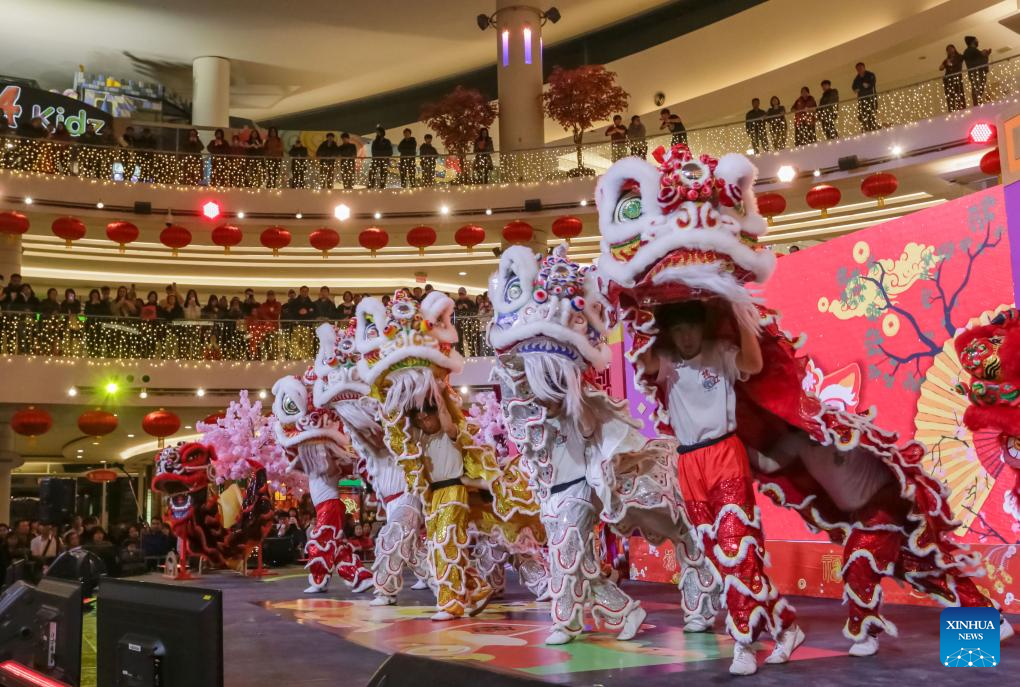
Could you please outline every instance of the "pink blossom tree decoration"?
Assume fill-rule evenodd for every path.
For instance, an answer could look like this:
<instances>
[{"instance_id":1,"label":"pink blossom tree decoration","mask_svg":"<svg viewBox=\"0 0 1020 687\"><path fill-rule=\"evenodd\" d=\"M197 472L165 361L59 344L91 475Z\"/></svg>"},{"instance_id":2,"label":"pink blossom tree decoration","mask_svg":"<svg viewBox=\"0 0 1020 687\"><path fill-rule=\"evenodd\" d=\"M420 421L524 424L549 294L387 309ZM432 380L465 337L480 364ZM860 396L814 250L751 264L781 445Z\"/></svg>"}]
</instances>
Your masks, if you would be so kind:
<instances>
[{"instance_id":1,"label":"pink blossom tree decoration","mask_svg":"<svg viewBox=\"0 0 1020 687\"><path fill-rule=\"evenodd\" d=\"M196 427L203 435L203 441L214 448L217 457L214 463L217 483L246 479L252 473L248 459L252 459L264 465L272 488L290 494L301 495L307 488L307 480L301 473L288 471L289 462L282 448L276 443L273 426L277 420L273 414L264 414L261 400L250 400L248 390L241 390L238 399L230 402L223 417L218 418L215 423L197 422Z\"/></svg>"},{"instance_id":2,"label":"pink blossom tree decoration","mask_svg":"<svg viewBox=\"0 0 1020 687\"><path fill-rule=\"evenodd\" d=\"M468 409L469 421L479 427L479 433L476 438L478 443L494 447L498 459L501 464L508 458L510 453L502 411L495 392L488 391L475 394L475 402L470 405Z\"/></svg>"}]
</instances>

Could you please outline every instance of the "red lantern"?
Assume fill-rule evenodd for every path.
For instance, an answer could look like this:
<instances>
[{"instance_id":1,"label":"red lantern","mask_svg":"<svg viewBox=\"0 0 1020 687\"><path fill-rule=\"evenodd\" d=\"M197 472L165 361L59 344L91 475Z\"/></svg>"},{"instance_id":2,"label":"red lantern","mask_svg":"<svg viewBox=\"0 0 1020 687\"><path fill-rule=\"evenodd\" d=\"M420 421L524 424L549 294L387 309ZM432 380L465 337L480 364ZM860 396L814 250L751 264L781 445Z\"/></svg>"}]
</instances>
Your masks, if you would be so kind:
<instances>
[{"instance_id":1,"label":"red lantern","mask_svg":"<svg viewBox=\"0 0 1020 687\"><path fill-rule=\"evenodd\" d=\"M137 226L130 222L124 221L116 221L108 224L106 230L107 237L112 241L119 244L119 252L124 254L126 244L130 243L138 239L139 233Z\"/></svg>"},{"instance_id":2,"label":"red lantern","mask_svg":"<svg viewBox=\"0 0 1020 687\"><path fill-rule=\"evenodd\" d=\"M419 256L424 256L426 248L434 244L438 238L436 232L433 228L419 224L408 231L406 238L408 244L419 249Z\"/></svg>"},{"instance_id":3,"label":"red lantern","mask_svg":"<svg viewBox=\"0 0 1020 687\"><path fill-rule=\"evenodd\" d=\"M72 242L80 239L84 237L86 233L86 225L79 218L68 216L57 217L52 223L51 230L54 235L65 240L65 246L69 251L72 247Z\"/></svg>"},{"instance_id":4,"label":"red lantern","mask_svg":"<svg viewBox=\"0 0 1020 687\"><path fill-rule=\"evenodd\" d=\"M473 252L473 247L483 242L485 238L485 230L477 225L469 224L459 228L455 234L455 241L460 245L466 247L469 254Z\"/></svg>"},{"instance_id":5,"label":"red lantern","mask_svg":"<svg viewBox=\"0 0 1020 687\"><path fill-rule=\"evenodd\" d=\"M202 421L204 424L211 425L216 425L220 419L226 418L226 412L221 410L222 411L217 411L205 417Z\"/></svg>"},{"instance_id":6,"label":"red lantern","mask_svg":"<svg viewBox=\"0 0 1020 687\"><path fill-rule=\"evenodd\" d=\"M759 213L767 218L768 225L772 226L774 217L784 212L787 204L784 196L778 193L770 192L766 192L756 196L757 205Z\"/></svg>"},{"instance_id":7,"label":"red lantern","mask_svg":"<svg viewBox=\"0 0 1020 687\"><path fill-rule=\"evenodd\" d=\"M1001 162L999 148L994 148L983 155L980 161L979 165L982 172L989 175L995 175L1001 178Z\"/></svg>"},{"instance_id":8,"label":"red lantern","mask_svg":"<svg viewBox=\"0 0 1020 687\"><path fill-rule=\"evenodd\" d=\"M165 438L174 434L180 429L181 423L180 418L174 413L161 408L145 415L142 421L142 427L145 432L150 435L158 438L158 447L163 448Z\"/></svg>"},{"instance_id":9,"label":"red lantern","mask_svg":"<svg viewBox=\"0 0 1020 687\"><path fill-rule=\"evenodd\" d=\"M334 230L327 227L323 227L312 232L309 237L309 243L316 249L322 252L323 259L327 259L329 250L336 248L340 242L340 235Z\"/></svg>"},{"instance_id":10,"label":"red lantern","mask_svg":"<svg viewBox=\"0 0 1020 687\"><path fill-rule=\"evenodd\" d=\"M119 478L119 474L114 470L106 468L101 468L87 471L84 476L91 482L101 484L107 482L114 482Z\"/></svg>"},{"instance_id":11,"label":"red lantern","mask_svg":"<svg viewBox=\"0 0 1020 687\"><path fill-rule=\"evenodd\" d=\"M384 229L377 227L370 227L360 232L358 237L359 243L362 247L371 251L371 256L375 257L377 251L387 246L389 238L388 234Z\"/></svg>"},{"instance_id":12,"label":"red lantern","mask_svg":"<svg viewBox=\"0 0 1020 687\"><path fill-rule=\"evenodd\" d=\"M841 199L841 193L838 188L827 184L820 184L811 188L806 195L806 200L809 207L821 211L821 217L827 217L829 209L837 206Z\"/></svg>"},{"instance_id":13,"label":"red lantern","mask_svg":"<svg viewBox=\"0 0 1020 687\"><path fill-rule=\"evenodd\" d=\"M263 246L272 250L273 257L277 257L280 250L288 246L291 241L291 235L289 231L282 227L278 226L271 226L264 230L260 236L260 241Z\"/></svg>"},{"instance_id":14,"label":"red lantern","mask_svg":"<svg viewBox=\"0 0 1020 687\"><path fill-rule=\"evenodd\" d=\"M234 225L228 224L222 224L214 228L211 233L211 238L214 244L224 248L224 254L229 254L231 247L239 244L242 239L242 232L240 228Z\"/></svg>"},{"instance_id":15,"label":"red lantern","mask_svg":"<svg viewBox=\"0 0 1020 687\"><path fill-rule=\"evenodd\" d=\"M117 428L118 422L117 417L112 413L99 409L84 412L79 417L77 423L80 430L86 435L98 438L112 432Z\"/></svg>"},{"instance_id":16,"label":"red lantern","mask_svg":"<svg viewBox=\"0 0 1020 687\"><path fill-rule=\"evenodd\" d=\"M861 183L861 190L862 194L869 198L877 198L877 207L884 207L885 198L892 195L898 189L898 180L896 176L890 173L884 172L878 172L870 175L864 178Z\"/></svg>"},{"instance_id":17,"label":"red lantern","mask_svg":"<svg viewBox=\"0 0 1020 687\"><path fill-rule=\"evenodd\" d=\"M531 225L526 222L519 220L514 220L509 223L503 228L502 235L505 241L511 244L527 244L532 240L533 234L533 229Z\"/></svg>"},{"instance_id":18,"label":"red lantern","mask_svg":"<svg viewBox=\"0 0 1020 687\"><path fill-rule=\"evenodd\" d=\"M29 406L14 413L10 421L11 429L18 434L28 437L30 443L34 443L36 437L48 432L52 426L52 417L47 411L33 406Z\"/></svg>"},{"instance_id":19,"label":"red lantern","mask_svg":"<svg viewBox=\"0 0 1020 687\"><path fill-rule=\"evenodd\" d=\"M190 245L193 236L189 230L179 225L169 224L160 233L160 241L166 246L172 249L172 256L177 258L180 249Z\"/></svg>"},{"instance_id":20,"label":"red lantern","mask_svg":"<svg viewBox=\"0 0 1020 687\"><path fill-rule=\"evenodd\" d=\"M11 237L22 235L28 231L30 223L26 215L13 211L0 212L0 233L5 234Z\"/></svg>"},{"instance_id":21,"label":"red lantern","mask_svg":"<svg viewBox=\"0 0 1020 687\"><path fill-rule=\"evenodd\" d=\"M569 244L572 238L579 236L582 232L583 226L582 220L574 216L568 215L556 218L552 225L552 232L558 238L565 239Z\"/></svg>"}]
</instances>

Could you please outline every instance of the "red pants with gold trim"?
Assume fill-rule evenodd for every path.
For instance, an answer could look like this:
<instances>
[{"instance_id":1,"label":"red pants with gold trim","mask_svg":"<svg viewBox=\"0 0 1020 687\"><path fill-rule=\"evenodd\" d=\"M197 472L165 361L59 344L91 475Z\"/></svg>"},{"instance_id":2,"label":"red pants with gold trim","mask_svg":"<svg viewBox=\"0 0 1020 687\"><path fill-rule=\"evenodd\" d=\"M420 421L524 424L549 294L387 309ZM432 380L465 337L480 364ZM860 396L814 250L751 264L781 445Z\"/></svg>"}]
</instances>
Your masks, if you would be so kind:
<instances>
[{"instance_id":1,"label":"red pants with gold trim","mask_svg":"<svg viewBox=\"0 0 1020 687\"><path fill-rule=\"evenodd\" d=\"M349 585L354 586L372 577L371 571L366 569L350 544L342 535L342 529L345 512L345 508L340 498L331 498L316 504L316 522L305 548L305 552L308 559L306 567L309 571L309 583L322 587L327 583L333 571Z\"/></svg>"},{"instance_id":2,"label":"red pants with gold trim","mask_svg":"<svg viewBox=\"0 0 1020 687\"><path fill-rule=\"evenodd\" d=\"M795 622L795 610L779 593L764 570L764 541L760 513L755 503L755 495L748 457L742 442L733 435L714 444L682 453L679 457L679 479L688 517L697 531L700 543L722 587L722 602L727 611L727 630L736 641L746 643L754 641L763 629L775 636Z\"/></svg>"},{"instance_id":3,"label":"red pants with gold trim","mask_svg":"<svg viewBox=\"0 0 1020 687\"><path fill-rule=\"evenodd\" d=\"M911 505L900 497L898 486L888 485L871 498L868 504L854 513L855 526L844 545L844 564L842 572L844 583L844 602L849 606L849 615L843 634L853 641L862 641L867 633L875 637L884 631L896 636L896 627L880 614L882 598L881 580L883 576L891 576L905 581L917 590L933 597L945 606L983 607L992 606L992 602L979 591L971 578L959 574L955 571L942 569L936 564L935 551L923 557L915 555L905 548L907 536L903 530Z\"/></svg>"}]
</instances>

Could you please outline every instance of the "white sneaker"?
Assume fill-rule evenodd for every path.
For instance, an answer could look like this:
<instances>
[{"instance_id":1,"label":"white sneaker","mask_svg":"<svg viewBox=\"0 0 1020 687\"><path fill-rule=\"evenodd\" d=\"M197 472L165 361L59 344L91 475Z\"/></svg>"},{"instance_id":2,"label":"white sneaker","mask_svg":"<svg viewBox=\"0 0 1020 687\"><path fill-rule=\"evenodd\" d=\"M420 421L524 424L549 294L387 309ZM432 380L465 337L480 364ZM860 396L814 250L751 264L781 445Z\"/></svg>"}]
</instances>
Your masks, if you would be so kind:
<instances>
[{"instance_id":1,"label":"white sneaker","mask_svg":"<svg viewBox=\"0 0 1020 687\"><path fill-rule=\"evenodd\" d=\"M733 658L729 670L730 674L743 676L756 674L758 668L755 653L749 644L740 643L736 643L734 647Z\"/></svg>"},{"instance_id":2,"label":"white sneaker","mask_svg":"<svg viewBox=\"0 0 1020 687\"><path fill-rule=\"evenodd\" d=\"M412 590L421 590L428 589L428 585L425 581L418 579L411 587Z\"/></svg>"},{"instance_id":3,"label":"white sneaker","mask_svg":"<svg viewBox=\"0 0 1020 687\"><path fill-rule=\"evenodd\" d=\"M637 606L628 614L624 622L623 627L617 636L617 640L624 641L630 640L635 637L647 615L646 611L641 606Z\"/></svg>"},{"instance_id":4,"label":"white sneaker","mask_svg":"<svg viewBox=\"0 0 1020 687\"><path fill-rule=\"evenodd\" d=\"M575 638L563 630L555 630L548 635L544 642L547 645L561 645L569 643Z\"/></svg>"},{"instance_id":5,"label":"white sneaker","mask_svg":"<svg viewBox=\"0 0 1020 687\"><path fill-rule=\"evenodd\" d=\"M1011 637L1015 634L1015 630L1004 616L1000 616L1000 630L999 634L1000 638L1000 642Z\"/></svg>"},{"instance_id":6,"label":"white sneaker","mask_svg":"<svg viewBox=\"0 0 1020 687\"><path fill-rule=\"evenodd\" d=\"M853 643L848 652L849 656L864 657L875 655L879 648L879 641L877 636L868 636L864 639Z\"/></svg>"},{"instance_id":7,"label":"white sneaker","mask_svg":"<svg viewBox=\"0 0 1020 687\"><path fill-rule=\"evenodd\" d=\"M444 611L440 611L432 615L430 619L437 622L447 621L457 619L457 617L450 613Z\"/></svg>"},{"instance_id":8,"label":"white sneaker","mask_svg":"<svg viewBox=\"0 0 1020 687\"><path fill-rule=\"evenodd\" d=\"M683 626L683 632L696 633L705 632L711 629L712 625L711 621L699 615L691 615L685 622Z\"/></svg>"},{"instance_id":9,"label":"white sneaker","mask_svg":"<svg viewBox=\"0 0 1020 687\"><path fill-rule=\"evenodd\" d=\"M305 589L303 593L308 594L324 593L328 590L329 578L325 578L322 583L315 583L312 575L308 575L309 586Z\"/></svg>"},{"instance_id":10,"label":"white sneaker","mask_svg":"<svg viewBox=\"0 0 1020 687\"><path fill-rule=\"evenodd\" d=\"M768 664L782 664L788 662L794 650L804 642L805 636L802 630L797 625L793 625L782 631L776 639L776 645L769 657L764 662Z\"/></svg>"},{"instance_id":11,"label":"white sneaker","mask_svg":"<svg viewBox=\"0 0 1020 687\"><path fill-rule=\"evenodd\" d=\"M373 600L369 602L369 606L383 606L396 605L397 600L396 597L385 595L377 595Z\"/></svg>"},{"instance_id":12,"label":"white sneaker","mask_svg":"<svg viewBox=\"0 0 1020 687\"><path fill-rule=\"evenodd\" d=\"M353 585L351 589L352 593L360 593L366 591L374 586L374 581L372 576L368 576Z\"/></svg>"}]
</instances>

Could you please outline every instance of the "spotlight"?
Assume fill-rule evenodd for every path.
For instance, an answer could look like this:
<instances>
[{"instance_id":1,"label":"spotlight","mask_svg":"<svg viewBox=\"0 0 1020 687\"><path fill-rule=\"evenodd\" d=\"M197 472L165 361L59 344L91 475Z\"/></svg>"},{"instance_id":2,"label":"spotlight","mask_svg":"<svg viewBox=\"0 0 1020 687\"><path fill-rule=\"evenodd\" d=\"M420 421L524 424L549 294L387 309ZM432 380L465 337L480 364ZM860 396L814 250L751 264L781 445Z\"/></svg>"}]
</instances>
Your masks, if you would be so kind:
<instances>
[{"instance_id":1,"label":"spotlight","mask_svg":"<svg viewBox=\"0 0 1020 687\"><path fill-rule=\"evenodd\" d=\"M202 205L202 215L208 219L215 219L221 215L221 209L219 204L213 201L209 201Z\"/></svg>"},{"instance_id":2,"label":"spotlight","mask_svg":"<svg viewBox=\"0 0 1020 687\"><path fill-rule=\"evenodd\" d=\"M469 388L465 385L464 385L460 387L460 393L462 394L466 394L469 392Z\"/></svg>"},{"instance_id":3,"label":"spotlight","mask_svg":"<svg viewBox=\"0 0 1020 687\"><path fill-rule=\"evenodd\" d=\"M448 215L450 211L448 206L444 205L442 206L441 206L439 211L441 215Z\"/></svg>"},{"instance_id":4,"label":"spotlight","mask_svg":"<svg viewBox=\"0 0 1020 687\"><path fill-rule=\"evenodd\" d=\"M105 384L104 388L107 394L115 394L119 388L118 384L114 381L110 381Z\"/></svg>"},{"instance_id":5,"label":"spotlight","mask_svg":"<svg viewBox=\"0 0 1020 687\"><path fill-rule=\"evenodd\" d=\"M582 207L586 207L588 203L589 202L585 199L583 199L579 202L579 206Z\"/></svg>"},{"instance_id":6,"label":"spotlight","mask_svg":"<svg viewBox=\"0 0 1020 687\"><path fill-rule=\"evenodd\" d=\"M968 133L968 137L971 143L976 143L983 144L992 142L997 139L997 133L996 128L992 123L983 122L978 122L971 126Z\"/></svg>"},{"instance_id":7,"label":"spotlight","mask_svg":"<svg viewBox=\"0 0 1020 687\"><path fill-rule=\"evenodd\" d=\"M135 436L136 435L132 433L130 434L126 434L127 438L134 438Z\"/></svg>"},{"instance_id":8,"label":"spotlight","mask_svg":"<svg viewBox=\"0 0 1020 687\"><path fill-rule=\"evenodd\" d=\"M102 201L98 201L96 204L96 208L98 209L102 209L106 206L105 205Z\"/></svg>"},{"instance_id":9,"label":"spotlight","mask_svg":"<svg viewBox=\"0 0 1020 687\"><path fill-rule=\"evenodd\" d=\"M378 220L382 218L382 213L378 211L376 211L373 215L374 219Z\"/></svg>"},{"instance_id":10,"label":"spotlight","mask_svg":"<svg viewBox=\"0 0 1020 687\"><path fill-rule=\"evenodd\" d=\"M33 203L33 199L30 197L25 197L24 202L26 205L30 205Z\"/></svg>"},{"instance_id":11,"label":"spotlight","mask_svg":"<svg viewBox=\"0 0 1020 687\"><path fill-rule=\"evenodd\" d=\"M457 275L462 276L466 276L467 274L467 272L463 271L461 271L457 273L459 274Z\"/></svg>"},{"instance_id":12,"label":"spotlight","mask_svg":"<svg viewBox=\"0 0 1020 687\"><path fill-rule=\"evenodd\" d=\"M139 398L142 399L146 399L148 396L147 390L143 389L142 389L139 394Z\"/></svg>"},{"instance_id":13,"label":"spotlight","mask_svg":"<svg viewBox=\"0 0 1020 687\"><path fill-rule=\"evenodd\" d=\"M188 429L188 430L192 429L192 426L190 425L186 425L185 424L184 429Z\"/></svg>"},{"instance_id":14,"label":"spotlight","mask_svg":"<svg viewBox=\"0 0 1020 687\"><path fill-rule=\"evenodd\" d=\"M295 218L299 220L303 218L303 214L300 212L299 212L295 214Z\"/></svg>"},{"instance_id":15,"label":"spotlight","mask_svg":"<svg viewBox=\"0 0 1020 687\"><path fill-rule=\"evenodd\" d=\"M74 397L78 395L78 390L74 387L70 387L67 391L67 395L71 397Z\"/></svg>"},{"instance_id":16,"label":"spotlight","mask_svg":"<svg viewBox=\"0 0 1020 687\"><path fill-rule=\"evenodd\" d=\"M813 176L816 177L820 177L821 175L821 170L819 169L815 169L813 172Z\"/></svg>"},{"instance_id":17,"label":"spotlight","mask_svg":"<svg viewBox=\"0 0 1020 687\"><path fill-rule=\"evenodd\" d=\"M343 221L348 220L351 216L351 211L350 207L345 204L338 204L334 209L334 215L338 220Z\"/></svg>"},{"instance_id":18,"label":"spotlight","mask_svg":"<svg viewBox=\"0 0 1020 687\"><path fill-rule=\"evenodd\" d=\"M902 156L903 150L902 145L893 145L890 149L891 154L896 157Z\"/></svg>"},{"instance_id":19,"label":"spotlight","mask_svg":"<svg viewBox=\"0 0 1020 687\"><path fill-rule=\"evenodd\" d=\"M267 396L267 392L264 390L260 390L258 393L258 397L261 399L265 399Z\"/></svg>"},{"instance_id":20,"label":"spotlight","mask_svg":"<svg viewBox=\"0 0 1020 687\"><path fill-rule=\"evenodd\" d=\"M560 11L555 6L551 7L543 13L543 18L554 24L558 22L561 18Z\"/></svg>"},{"instance_id":21,"label":"spotlight","mask_svg":"<svg viewBox=\"0 0 1020 687\"><path fill-rule=\"evenodd\" d=\"M200 397L204 397L206 393L204 389L200 387L200 388L196 389L196 396Z\"/></svg>"},{"instance_id":22,"label":"spotlight","mask_svg":"<svg viewBox=\"0 0 1020 687\"><path fill-rule=\"evenodd\" d=\"M236 214L237 219L244 219L245 217L245 213L242 211L238 211Z\"/></svg>"},{"instance_id":23,"label":"spotlight","mask_svg":"<svg viewBox=\"0 0 1020 687\"><path fill-rule=\"evenodd\" d=\"M491 208L487 208L484 213L488 216L490 216L494 213L493 212Z\"/></svg>"},{"instance_id":24,"label":"spotlight","mask_svg":"<svg viewBox=\"0 0 1020 687\"><path fill-rule=\"evenodd\" d=\"M787 183L793 180L796 176L796 171L794 167L790 165L782 165L777 171L777 177L782 183Z\"/></svg>"}]
</instances>

